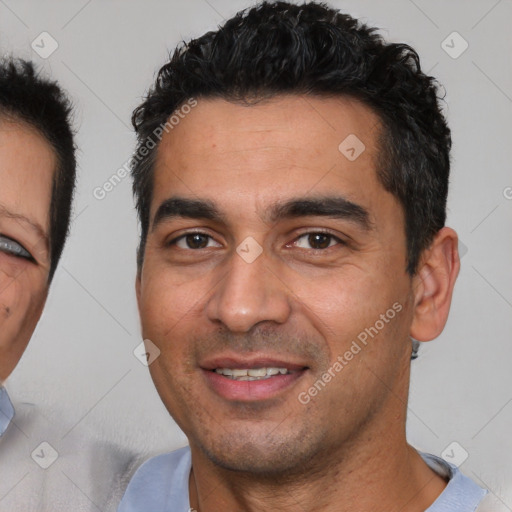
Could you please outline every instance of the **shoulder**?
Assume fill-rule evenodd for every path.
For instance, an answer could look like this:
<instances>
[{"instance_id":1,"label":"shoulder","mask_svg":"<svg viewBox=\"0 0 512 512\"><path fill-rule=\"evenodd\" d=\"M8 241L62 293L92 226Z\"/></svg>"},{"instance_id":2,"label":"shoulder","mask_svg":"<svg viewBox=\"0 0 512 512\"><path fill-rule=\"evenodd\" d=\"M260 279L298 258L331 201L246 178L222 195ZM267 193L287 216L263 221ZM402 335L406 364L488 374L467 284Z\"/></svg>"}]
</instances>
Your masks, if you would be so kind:
<instances>
[{"instance_id":1,"label":"shoulder","mask_svg":"<svg viewBox=\"0 0 512 512\"><path fill-rule=\"evenodd\" d=\"M448 483L445 489L426 512L449 512L455 510L467 512L474 512L482 501L487 493L487 491L479 486L472 480L461 472L458 467L445 461L440 458L430 454L420 453L427 465L434 471L444 478L448 478Z\"/></svg>"},{"instance_id":2,"label":"shoulder","mask_svg":"<svg viewBox=\"0 0 512 512\"><path fill-rule=\"evenodd\" d=\"M117 439L109 439L98 430L83 422L72 429L59 427L69 419L68 411L50 407L41 407L31 403L15 402L16 411L13 420L0 440L0 498L0 512L28 512L46 510L57 512L70 510L70 503L75 512L91 512L100 510L110 512L116 509L130 478L142 460L135 446L126 446Z\"/></svg>"},{"instance_id":3,"label":"shoulder","mask_svg":"<svg viewBox=\"0 0 512 512\"><path fill-rule=\"evenodd\" d=\"M172 452L156 456L149 459L140 466L135 473L129 485L133 485L142 480L148 480L155 481L155 479L162 481L168 481L169 477L172 477L179 473L180 474L186 469L190 470L191 464L190 449L188 446Z\"/></svg>"},{"instance_id":4,"label":"shoulder","mask_svg":"<svg viewBox=\"0 0 512 512\"><path fill-rule=\"evenodd\" d=\"M165 506L172 503L176 509L188 510L188 482L191 466L191 457L189 447L185 447L173 452L159 455L150 459L141 465L135 473L129 484L117 512L132 512L151 509L166 510Z\"/></svg>"}]
</instances>

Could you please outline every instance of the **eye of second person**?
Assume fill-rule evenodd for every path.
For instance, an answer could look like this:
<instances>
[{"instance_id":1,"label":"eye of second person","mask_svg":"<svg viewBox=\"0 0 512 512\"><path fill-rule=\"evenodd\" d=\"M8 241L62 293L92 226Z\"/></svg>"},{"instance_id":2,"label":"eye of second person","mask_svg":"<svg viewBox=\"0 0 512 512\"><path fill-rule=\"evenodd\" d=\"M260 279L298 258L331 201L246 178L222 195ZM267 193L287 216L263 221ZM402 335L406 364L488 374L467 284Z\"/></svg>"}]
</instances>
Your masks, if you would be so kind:
<instances>
[{"instance_id":1,"label":"eye of second person","mask_svg":"<svg viewBox=\"0 0 512 512\"><path fill-rule=\"evenodd\" d=\"M11 239L0 234L0 251L4 252L13 256L22 258L27 259L31 259L31 254L20 244L14 240Z\"/></svg>"}]
</instances>

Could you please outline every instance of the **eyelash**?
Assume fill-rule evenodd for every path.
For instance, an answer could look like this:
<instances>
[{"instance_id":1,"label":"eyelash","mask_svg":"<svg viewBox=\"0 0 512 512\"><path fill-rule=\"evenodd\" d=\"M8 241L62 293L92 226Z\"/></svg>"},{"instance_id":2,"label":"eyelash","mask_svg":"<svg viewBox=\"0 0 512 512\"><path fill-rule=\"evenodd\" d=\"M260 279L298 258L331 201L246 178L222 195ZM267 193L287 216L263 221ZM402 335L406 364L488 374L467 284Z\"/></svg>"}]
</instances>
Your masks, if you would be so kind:
<instances>
[{"instance_id":1,"label":"eyelash","mask_svg":"<svg viewBox=\"0 0 512 512\"><path fill-rule=\"evenodd\" d=\"M301 248L302 250L324 252L333 247L337 245L344 246L348 245L346 242L333 234L329 232L318 229L319 230L310 231L303 233L299 234L290 244L286 244L286 247L290 247L290 245L295 243L302 238L313 235L323 235L329 237L331 242L333 240L337 243L322 249L313 249L315 248L307 249ZM166 247L176 246L178 242L184 239L189 236L200 235L208 238L211 240L215 240L212 236L206 233L198 231L199 232L189 232L179 236L166 243ZM196 249L189 248L181 250L197 251L203 248Z\"/></svg>"},{"instance_id":2,"label":"eyelash","mask_svg":"<svg viewBox=\"0 0 512 512\"><path fill-rule=\"evenodd\" d=\"M0 234L0 252L3 252L8 255L16 258L20 258L29 261L33 262L34 260L33 256L18 242L7 236ZM19 250L11 248L7 247L10 245L18 246Z\"/></svg>"}]
</instances>

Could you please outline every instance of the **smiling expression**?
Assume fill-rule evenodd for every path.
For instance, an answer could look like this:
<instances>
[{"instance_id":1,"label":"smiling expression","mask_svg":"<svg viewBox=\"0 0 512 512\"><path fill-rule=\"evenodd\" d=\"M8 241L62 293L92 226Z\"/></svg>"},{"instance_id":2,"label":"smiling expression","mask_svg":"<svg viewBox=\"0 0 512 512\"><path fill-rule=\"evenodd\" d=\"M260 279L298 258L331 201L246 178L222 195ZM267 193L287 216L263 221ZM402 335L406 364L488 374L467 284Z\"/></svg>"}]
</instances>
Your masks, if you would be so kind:
<instances>
[{"instance_id":1,"label":"smiling expression","mask_svg":"<svg viewBox=\"0 0 512 512\"><path fill-rule=\"evenodd\" d=\"M351 99L281 96L252 106L240 105L217 99L199 100L196 108L162 139L156 160L149 230L142 267L136 284L144 338L150 339L162 352L149 368L163 402L189 439L191 445L223 468L264 473L291 472L305 463L312 464L353 441L402 424L397 418L404 418L410 351L409 332L412 316L411 278L406 272L406 242L402 207L377 179L379 120L369 108ZM402 312L386 324L356 356L305 406L296 398L309 389L350 349L352 341L398 301ZM353 162L337 148L352 133L366 148Z\"/></svg>"},{"instance_id":2,"label":"smiling expression","mask_svg":"<svg viewBox=\"0 0 512 512\"><path fill-rule=\"evenodd\" d=\"M39 319L45 302L48 290L49 255L48 238L49 215L53 174L56 163L54 152L48 142L33 129L23 124L0 120L0 382L6 379L18 362L25 349Z\"/></svg>"}]
</instances>

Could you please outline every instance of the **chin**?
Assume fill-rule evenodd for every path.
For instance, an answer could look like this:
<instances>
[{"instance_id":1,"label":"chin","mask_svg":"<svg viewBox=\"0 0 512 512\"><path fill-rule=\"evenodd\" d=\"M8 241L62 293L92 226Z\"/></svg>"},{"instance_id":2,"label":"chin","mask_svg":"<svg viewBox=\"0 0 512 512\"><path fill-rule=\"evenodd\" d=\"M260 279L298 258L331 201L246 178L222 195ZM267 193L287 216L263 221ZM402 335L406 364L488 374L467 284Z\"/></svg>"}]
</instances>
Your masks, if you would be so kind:
<instances>
[{"instance_id":1,"label":"chin","mask_svg":"<svg viewBox=\"0 0 512 512\"><path fill-rule=\"evenodd\" d=\"M242 434L238 436L234 435L227 436L208 446L199 442L200 448L210 461L222 469L239 473L244 473L263 478L280 478L304 473L304 465L310 465L312 459L322 451L321 440L315 441L310 434L305 436L303 432L297 431L286 436L271 436L272 432L259 438L255 436L248 437Z\"/></svg>"}]
</instances>

